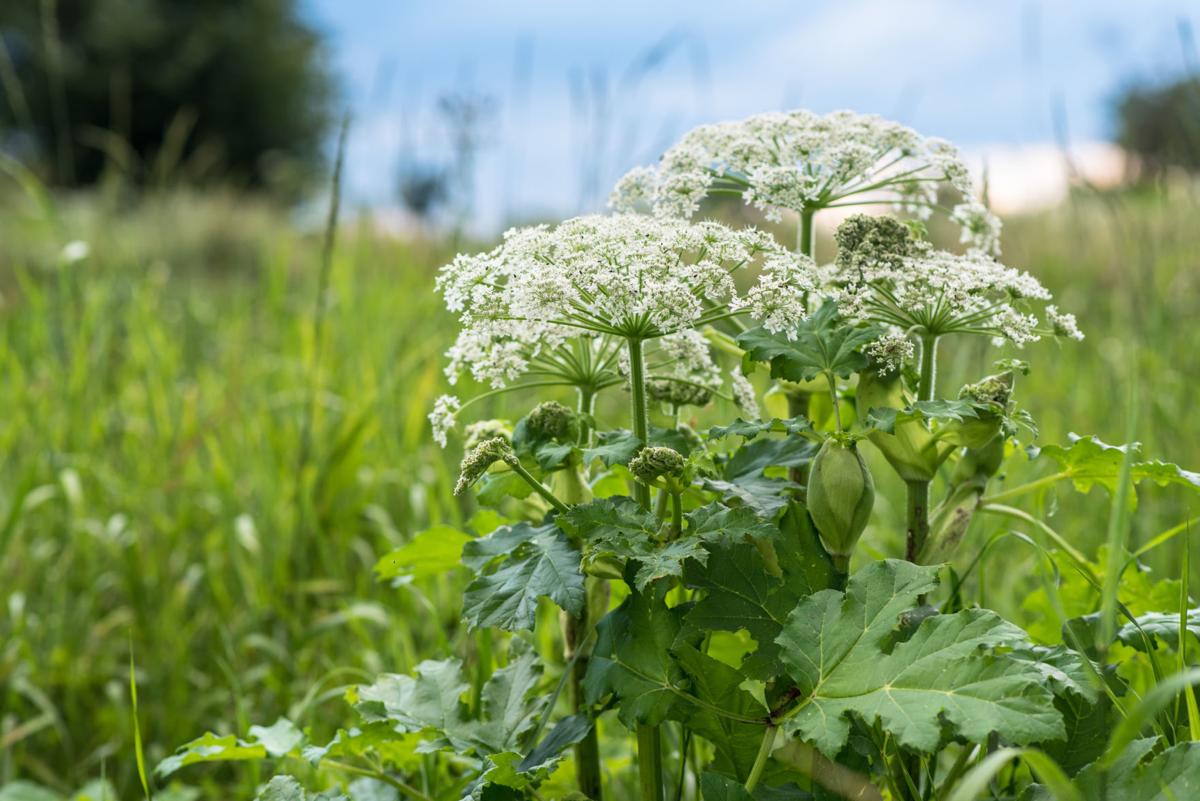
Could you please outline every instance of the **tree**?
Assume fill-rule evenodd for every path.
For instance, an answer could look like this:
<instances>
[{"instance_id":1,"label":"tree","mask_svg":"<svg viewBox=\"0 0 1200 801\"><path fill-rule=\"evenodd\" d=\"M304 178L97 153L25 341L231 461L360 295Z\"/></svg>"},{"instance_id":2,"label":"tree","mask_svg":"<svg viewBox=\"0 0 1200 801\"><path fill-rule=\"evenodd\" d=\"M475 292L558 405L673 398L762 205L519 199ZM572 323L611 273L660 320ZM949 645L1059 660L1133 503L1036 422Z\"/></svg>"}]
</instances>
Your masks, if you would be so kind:
<instances>
[{"instance_id":1,"label":"tree","mask_svg":"<svg viewBox=\"0 0 1200 801\"><path fill-rule=\"evenodd\" d=\"M139 182L179 176L216 175L251 186L292 187L320 161L321 146L330 123L333 90L319 33L300 17L297 0L7 0L0 9L0 143L0 147L37 166L48 180L59 185L88 184L112 167Z\"/></svg>"},{"instance_id":2,"label":"tree","mask_svg":"<svg viewBox=\"0 0 1200 801\"><path fill-rule=\"evenodd\" d=\"M1157 177L1173 167L1193 172L1200 172L1200 77L1190 76L1162 86L1135 85L1128 88L1121 94L1116 106L1117 142L1135 157L1137 167L1143 177Z\"/></svg>"}]
</instances>

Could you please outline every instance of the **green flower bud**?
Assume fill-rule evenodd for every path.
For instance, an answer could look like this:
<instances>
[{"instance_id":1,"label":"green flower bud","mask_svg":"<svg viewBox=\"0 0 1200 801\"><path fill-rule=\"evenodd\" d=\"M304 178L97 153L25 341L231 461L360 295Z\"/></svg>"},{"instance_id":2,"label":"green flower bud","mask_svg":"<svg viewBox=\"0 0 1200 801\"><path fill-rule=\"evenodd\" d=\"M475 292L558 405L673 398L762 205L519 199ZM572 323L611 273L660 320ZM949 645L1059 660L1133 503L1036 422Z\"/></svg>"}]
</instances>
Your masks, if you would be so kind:
<instances>
[{"instance_id":1,"label":"green flower bud","mask_svg":"<svg viewBox=\"0 0 1200 801\"><path fill-rule=\"evenodd\" d=\"M698 385L667 378L653 378L646 382L647 395L654 400L677 406L691 405L696 406L704 406L712 399L712 390Z\"/></svg>"},{"instance_id":2,"label":"green flower bud","mask_svg":"<svg viewBox=\"0 0 1200 801\"><path fill-rule=\"evenodd\" d=\"M845 567L857 541L867 525L873 507L875 494L873 478L867 465L853 443L846 444L832 438L825 441L812 463L807 496L808 508L824 546L838 566Z\"/></svg>"},{"instance_id":3,"label":"green flower bud","mask_svg":"<svg viewBox=\"0 0 1200 801\"><path fill-rule=\"evenodd\" d=\"M961 421L947 427L942 436L946 441L969 448L983 448L1001 433L1004 414L1008 411L1014 383L1014 375L1011 370L996 375L988 376L976 383L964 386L959 393L959 398L986 405L990 411L980 413L978 417Z\"/></svg>"},{"instance_id":4,"label":"green flower bud","mask_svg":"<svg viewBox=\"0 0 1200 801\"><path fill-rule=\"evenodd\" d=\"M910 227L892 217L878 217L856 214L849 217L839 225L835 233L835 239L838 246L837 264L844 269L858 269L884 264L898 264L905 258L915 255L925 247L924 243L914 237Z\"/></svg>"},{"instance_id":5,"label":"green flower bud","mask_svg":"<svg viewBox=\"0 0 1200 801\"><path fill-rule=\"evenodd\" d=\"M576 413L564 405L555 401L548 401L537 405L526 417L525 424L534 439L550 439L562 442L572 442L578 438L580 430L580 423Z\"/></svg>"},{"instance_id":6,"label":"green flower bud","mask_svg":"<svg viewBox=\"0 0 1200 801\"><path fill-rule=\"evenodd\" d=\"M685 465L685 458L678 452L670 448L653 446L644 448L630 461L629 468L635 477L646 483L651 483L661 477L677 477L682 476Z\"/></svg>"},{"instance_id":7,"label":"green flower bud","mask_svg":"<svg viewBox=\"0 0 1200 801\"><path fill-rule=\"evenodd\" d=\"M512 430L507 420L489 419L475 422L468 425L464 431L464 451L469 452L486 440L499 437L511 443Z\"/></svg>"},{"instance_id":8,"label":"green flower bud","mask_svg":"<svg viewBox=\"0 0 1200 801\"><path fill-rule=\"evenodd\" d=\"M460 495L474 485L488 470L496 462L502 461L510 465L517 461L510 444L502 437L495 437L479 444L466 455L460 465L460 475L454 490L454 495Z\"/></svg>"}]
</instances>

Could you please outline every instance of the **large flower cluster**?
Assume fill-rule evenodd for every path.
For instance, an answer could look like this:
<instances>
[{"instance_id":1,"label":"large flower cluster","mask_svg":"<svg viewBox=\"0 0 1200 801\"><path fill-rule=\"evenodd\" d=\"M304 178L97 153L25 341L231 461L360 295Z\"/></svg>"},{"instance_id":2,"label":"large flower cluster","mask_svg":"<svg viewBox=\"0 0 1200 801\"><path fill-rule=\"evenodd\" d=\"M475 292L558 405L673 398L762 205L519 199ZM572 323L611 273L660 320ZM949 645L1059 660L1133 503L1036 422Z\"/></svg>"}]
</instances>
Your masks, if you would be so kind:
<instances>
[{"instance_id":1,"label":"large flower cluster","mask_svg":"<svg viewBox=\"0 0 1200 801\"><path fill-rule=\"evenodd\" d=\"M901 329L936 336L954 333L987 334L998 340L1007 340L1019 346L1037 340L1044 333L1058 333L1052 328L1045 331L1036 316L1028 311L1029 301L1048 301L1052 296L1033 275L1004 265L977 251L962 255L927 248L917 248L915 254L892 260L881 259L866 265L861 263L843 270L838 281L840 288L838 299L844 314L851 319L873 321ZM1048 306L1053 325L1062 330L1068 322L1074 329L1074 319L1066 321ZM1071 336L1081 337L1076 328Z\"/></svg>"},{"instance_id":2,"label":"large flower cluster","mask_svg":"<svg viewBox=\"0 0 1200 801\"><path fill-rule=\"evenodd\" d=\"M926 219L937 206L939 186L947 184L962 197L949 216L962 227L963 241L985 252L998 252L1000 223L974 195L968 170L955 148L944 140L924 137L907 127L876 116L840 111L821 116L802 110L758 115L742 120L705 125L692 130L665 153L656 167L634 169L619 182L610 201L618 211L650 206L658 215L691 217L710 192L735 193L776 221L784 210L803 212L830 207L889 201L905 211Z\"/></svg>"},{"instance_id":3,"label":"large flower cluster","mask_svg":"<svg viewBox=\"0 0 1200 801\"><path fill-rule=\"evenodd\" d=\"M804 295L815 288L815 268L809 259L789 252L756 230L733 230L714 222L697 223L632 214L578 217L554 227L539 226L508 231L501 246L484 254L460 256L442 270L437 282L450 310L459 313L464 333L451 351L452 364L467 364L503 380L524 369L522 361L532 349L553 347L578 331L624 338L653 339L689 329L735 314L748 313L776 332L786 330L805 317ZM757 281L744 293L740 291L734 275L757 265Z\"/></svg>"}]
</instances>

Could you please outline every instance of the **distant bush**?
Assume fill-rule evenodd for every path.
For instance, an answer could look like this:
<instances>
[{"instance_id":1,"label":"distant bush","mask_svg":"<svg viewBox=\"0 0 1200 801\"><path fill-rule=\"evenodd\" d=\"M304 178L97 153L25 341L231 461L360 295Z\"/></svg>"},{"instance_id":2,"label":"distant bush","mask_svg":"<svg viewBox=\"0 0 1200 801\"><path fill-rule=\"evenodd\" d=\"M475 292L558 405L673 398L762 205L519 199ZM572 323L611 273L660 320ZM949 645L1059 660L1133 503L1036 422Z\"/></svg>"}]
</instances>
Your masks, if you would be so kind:
<instances>
[{"instance_id":1,"label":"distant bush","mask_svg":"<svg viewBox=\"0 0 1200 801\"><path fill-rule=\"evenodd\" d=\"M320 161L320 148L328 128L332 87L319 34L299 16L296 0L15 0L0 5L0 148L36 165L51 182L61 185L89 184L111 169L140 183L180 178L200 179L217 175L248 185L295 189Z\"/></svg>"},{"instance_id":2,"label":"distant bush","mask_svg":"<svg viewBox=\"0 0 1200 801\"><path fill-rule=\"evenodd\" d=\"M1200 77L1187 77L1164 86L1139 85L1128 88L1120 95L1116 108L1118 143L1135 157L1135 167L1142 177L1157 177L1172 168L1180 168L1192 172L1200 172Z\"/></svg>"}]
</instances>

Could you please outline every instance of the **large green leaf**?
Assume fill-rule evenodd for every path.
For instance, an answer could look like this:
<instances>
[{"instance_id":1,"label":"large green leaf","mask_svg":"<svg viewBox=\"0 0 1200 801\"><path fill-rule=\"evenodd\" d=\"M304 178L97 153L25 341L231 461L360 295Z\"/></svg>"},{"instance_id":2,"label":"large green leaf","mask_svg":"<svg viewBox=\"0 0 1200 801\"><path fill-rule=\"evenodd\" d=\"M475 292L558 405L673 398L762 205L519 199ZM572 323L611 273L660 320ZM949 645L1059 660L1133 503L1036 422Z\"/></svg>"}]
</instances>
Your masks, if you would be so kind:
<instances>
[{"instance_id":1,"label":"large green leaf","mask_svg":"<svg viewBox=\"0 0 1200 801\"><path fill-rule=\"evenodd\" d=\"M754 440L742 446L724 465L721 477L705 479L704 488L719 492L730 502L745 505L767 519L776 515L788 502L788 491L799 487L782 475L766 475L768 468L797 467L809 464L815 457L818 448L817 444L801 437L765 438Z\"/></svg>"},{"instance_id":2,"label":"large green leaf","mask_svg":"<svg viewBox=\"0 0 1200 801\"><path fill-rule=\"evenodd\" d=\"M411 541L380 558L375 567L375 572L381 580L390 580L406 576L423 577L442 575L453 570L460 564L464 545L473 539L470 535L451 526L439 525L418 533Z\"/></svg>"},{"instance_id":3,"label":"large green leaf","mask_svg":"<svg viewBox=\"0 0 1200 801\"><path fill-rule=\"evenodd\" d=\"M1044 457L1051 459L1080 492L1086 493L1098 484L1114 494L1120 480L1121 466L1125 451L1132 449L1135 456L1140 453L1141 446L1138 442L1127 445L1110 445L1093 436L1084 437L1071 433L1068 445L1047 445L1040 448L1028 448L1030 458ZM1200 473L1185 470L1174 464L1154 460L1134 462L1131 466L1130 479L1134 484L1145 481L1150 481L1160 486L1177 485L1200 491ZM1131 507L1136 505L1137 497L1132 491L1129 495Z\"/></svg>"},{"instance_id":4,"label":"large green leaf","mask_svg":"<svg viewBox=\"0 0 1200 801\"><path fill-rule=\"evenodd\" d=\"M617 608L600 620L596 627L597 637L584 682L585 693L588 703L594 705L610 694L620 699L619 718L629 727L639 724L657 725L669 717L679 717L681 705L687 703L685 674L670 652L681 626L679 610L665 606L666 582L659 582L644 592L634 592Z\"/></svg>"},{"instance_id":5,"label":"large green leaf","mask_svg":"<svg viewBox=\"0 0 1200 801\"><path fill-rule=\"evenodd\" d=\"M657 517L626 496L597 500L571 509L558 518L559 526L585 543L586 559L610 558L635 563L634 586L641 591L658 579L682 576L688 562L704 562L710 553L703 547L705 542L722 540L739 541L745 537L770 536L775 527L762 521L752 510L745 508L731 509L715 503L691 511L685 517L685 528L679 537L665 541L660 538L660 523Z\"/></svg>"},{"instance_id":6,"label":"large green leaf","mask_svg":"<svg viewBox=\"0 0 1200 801\"><path fill-rule=\"evenodd\" d=\"M270 757L280 757L297 750L303 745L304 735L293 723L285 718L279 718L275 723L268 727L258 725L250 727L248 739L243 740L233 735L220 736L210 732L181 746L175 753L161 761L155 768L155 773L160 777L165 778L183 767L193 764L209 762L261 760Z\"/></svg>"},{"instance_id":7,"label":"large green leaf","mask_svg":"<svg viewBox=\"0 0 1200 801\"><path fill-rule=\"evenodd\" d=\"M319 793L310 793L293 777L285 775L280 775L274 777L263 786L255 797L255 801L350 801L349 797L335 789Z\"/></svg>"},{"instance_id":8,"label":"large green leaf","mask_svg":"<svg viewBox=\"0 0 1200 801\"><path fill-rule=\"evenodd\" d=\"M482 716L473 720L461 698L471 687L464 679L460 660L426 661L418 664L414 675L385 674L369 686L358 688L357 710L369 724L388 722L396 732L423 733L434 746L446 745L461 752L472 751L488 755L521 748L545 709L548 697L537 692L542 677L542 667L532 652L526 652L493 674L483 688Z\"/></svg>"},{"instance_id":9,"label":"large green leaf","mask_svg":"<svg viewBox=\"0 0 1200 801\"><path fill-rule=\"evenodd\" d=\"M1111 769L1106 772L1095 766L1089 766L1078 775L1076 782L1086 798L1110 801L1181 801L1200 798L1200 742L1185 742L1147 758L1155 744L1154 740L1140 740L1134 742Z\"/></svg>"},{"instance_id":10,"label":"large green leaf","mask_svg":"<svg viewBox=\"0 0 1200 801\"><path fill-rule=\"evenodd\" d=\"M774 334L759 326L738 335L737 342L754 361L770 362L771 376L797 382L810 380L826 372L846 377L868 365L866 358L860 351L863 346L877 339L881 331L874 327L855 327L839 316L837 302L828 299L821 308L793 330Z\"/></svg>"},{"instance_id":11,"label":"large green leaf","mask_svg":"<svg viewBox=\"0 0 1200 801\"><path fill-rule=\"evenodd\" d=\"M745 677L737 670L702 653L691 644L681 643L674 651L679 664L690 680L689 695L695 700L686 707L685 723L689 729L711 742L716 752L714 768L731 774L744 781L748 776L756 759L764 734L767 709L741 686Z\"/></svg>"},{"instance_id":12,"label":"large green leaf","mask_svg":"<svg viewBox=\"0 0 1200 801\"><path fill-rule=\"evenodd\" d=\"M505 667L495 671L484 687L482 696L485 719L478 724L472 733L472 738L493 753L519 748L545 711L547 697L536 694L544 671L534 652L528 651Z\"/></svg>"},{"instance_id":13,"label":"large green leaf","mask_svg":"<svg viewBox=\"0 0 1200 801\"><path fill-rule=\"evenodd\" d=\"M367 723L386 721L391 723L400 731L413 733L429 730L445 735L448 739L464 741L468 732L467 711L461 697L471 688L462 677L462 664L457 658L443 661L427 660L417 664L414 675L386 674L379 676L373 684L358 688L356 709Z\"/></svg>"},{"instance_id":14,"label":"large green leaf","mask_svg":"<svg viewBox=\"0 0 1200 801\"><path fill-rule=\"evenodd\" d=\"M788 616L803 597L830 586L833 576L832 564L820 545L803 508L793 504L778 525L753 524L743 515L737 536L711 540L705 545L710 554L708 560L689 563L685 570L685 583L703 593L684 619L690 630L711 631L746 631L758 645L740 666L747 676L765 681L780 672L777 639Z\"/></svg>"},{"instance_id":15,"label":"large green leaf","mask_svg":"<svg viewBox=\"0 0 1200 801\"><path fill-rule=\"evenodd\" d=\"M852 577L845 593L825 589L802 601L789 616L779 640L782 662L797 685L802 701L785 726L832 758L846 745L852 715L891 734L900 745L922 752L934 752L946 731L973 742L984 742L993 731L1008 741L1023 744L1063 738L1065 728L1040 671L1029 663L990 651L997 647L1023 644L1025 633L985 609L925 618L907 640L896 642L901 616L937 585L937 569L890 560L870 564Z\"/></svg>"},{"instance_id":16,"label":"large green leaf","mask_svg":"<svg viewBox=\"0 0 1200 801\"><path fill-rule=\"evenodd\" d=\"M533 629L539 597L547 597L571 614L580 614L584 600L584 581L580 566L581 555L554 524L534 527L526 522L503 528L486 537L468 543L463 550L464 559L483 572L465 588L463 615L473 628L494 627L510 631Z\"/></svg>"}]
</instances>

